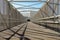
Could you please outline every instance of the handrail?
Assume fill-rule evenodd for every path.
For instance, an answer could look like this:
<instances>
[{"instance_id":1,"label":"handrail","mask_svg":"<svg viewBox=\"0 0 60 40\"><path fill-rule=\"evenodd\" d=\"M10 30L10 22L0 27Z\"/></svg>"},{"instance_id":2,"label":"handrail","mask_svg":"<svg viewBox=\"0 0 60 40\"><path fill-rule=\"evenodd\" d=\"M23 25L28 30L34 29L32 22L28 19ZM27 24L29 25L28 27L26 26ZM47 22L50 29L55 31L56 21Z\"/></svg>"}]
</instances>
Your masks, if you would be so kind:
<instances>
[{"instance_id":1,"label":"handrail","mask_svg":"<svg viewBox=\"0 0 60 40\"><path fill-rule=\"evenodd\" d=\"M54 16L42 18L34 19L37 20L43 20L48 19L46 20L51 19L59 18L60 16L60 15L56 15L58 16Z\"/></svg>"}]
</instances>

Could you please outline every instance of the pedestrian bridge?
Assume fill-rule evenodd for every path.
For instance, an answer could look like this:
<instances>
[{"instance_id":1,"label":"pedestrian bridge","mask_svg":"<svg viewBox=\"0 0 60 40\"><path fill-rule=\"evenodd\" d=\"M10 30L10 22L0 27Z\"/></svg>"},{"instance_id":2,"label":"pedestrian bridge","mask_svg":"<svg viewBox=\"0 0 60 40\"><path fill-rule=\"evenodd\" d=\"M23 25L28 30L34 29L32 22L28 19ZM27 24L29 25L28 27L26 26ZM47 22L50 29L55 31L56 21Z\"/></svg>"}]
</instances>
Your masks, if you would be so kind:
<instances>
[{"instance_id":1,"label":"pedestrian bridge","mask_svg":"<svg viewBox=\"0 0 60 40\"><path fill-rule=\"evenodd\" d=\"M0 0L0 40L60 40L60 0ZM43 6L40 4L43 3ZM19 6L16 6L17 5Z\"/></svg>"}]
</instances>

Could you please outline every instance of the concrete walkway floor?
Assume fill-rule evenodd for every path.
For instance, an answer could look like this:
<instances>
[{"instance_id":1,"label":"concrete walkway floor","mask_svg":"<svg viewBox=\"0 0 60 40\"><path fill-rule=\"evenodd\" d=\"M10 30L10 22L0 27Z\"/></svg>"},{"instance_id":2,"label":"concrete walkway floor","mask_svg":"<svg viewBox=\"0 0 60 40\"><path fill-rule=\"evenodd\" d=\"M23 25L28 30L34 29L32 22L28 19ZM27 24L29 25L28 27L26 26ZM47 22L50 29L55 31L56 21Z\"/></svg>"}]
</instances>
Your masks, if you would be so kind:
<instances>
[{"instance_id":1,"label":"concrete walkway floor","mask_svg":"<svg viewBox=\"0 0 60 40\"><path fill-rule=\"evenodd\" d=\"M42 26L38 25L31 22L28 22L27 27L24 36L23 37L25 38L25 40L60 40L60 33L54 31L50 29L48 29ZM26 26L26 23L23 23L23 24L16 26L15 27L11 28L11 30L8 29L8 30L5 30L6 31L0 32L0 40L6 40L5 38L9 38L10 36L11 38L9 40L20 40L21 36L17 34L22 34ZM17 31L20 27L22 27L19 31ZM24 25L23 28L22 25ZM13 35L12 38L11 35ZM24 24L25 24L25 25ZM16 31L17 31L17 32ZM16 32L16 33L15 33ZM24 39L23 39L24 40Z\"/></svg>"}]
</instances>

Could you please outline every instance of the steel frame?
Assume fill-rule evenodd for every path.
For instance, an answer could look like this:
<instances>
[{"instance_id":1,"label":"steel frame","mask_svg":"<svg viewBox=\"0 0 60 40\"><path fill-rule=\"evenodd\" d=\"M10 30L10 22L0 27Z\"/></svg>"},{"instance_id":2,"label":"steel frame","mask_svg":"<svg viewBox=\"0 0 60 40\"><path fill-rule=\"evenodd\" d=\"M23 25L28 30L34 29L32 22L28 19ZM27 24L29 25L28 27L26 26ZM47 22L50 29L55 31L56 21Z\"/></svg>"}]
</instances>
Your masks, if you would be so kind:
<instances>
[{"instance_id":1,"label":"steel frame","mask_svg":"<svg viewBox=\"0 0 60 40\"><path fill-rule=\"evenodd\" d=\"M23 31L22 35L18 33L17 33L20 29L24 27L19 28L16 32L10 29L10 28L8 28L10 31L12 31L14 34L11 35L9 38L5 38L6 40L10 40L16 34L20 36L21 36L20 40L23 40L23 38L26 31L26 29L29 29L29 30L34 30L34 29L29 29L29 28L27 28L27 24L25 28ZM40 8L31 7L32 5L36 5L36 4L28 5L28 6L22 5L23 7L20 7L16 9L40 9ZM38 1L14 1L14 2L38 2ZM50 9L53 11L54 14L56 14L55 11L53 8L52 9L50 5L48 5L48 1L47 4ZM42 13L45 13L46 16L46 13L42 9L41 12L43 12L41 13L44 18L44 15ZM24 7L29 7L29 8L24 8ZM8 27L5 21L4 21L6 25ZM5 31L5 30L0 31L0 32ZM22 12L26 12L26 11L22 11ZM38 31L38 30L35 30L35 31ZM58 34L57 36L59 36L60 37ZM3 20L5 19L3 18ZM47 35L45 34L45 35ZM59 1L58 2L59 2ZM39 4L39 3L38 3ZM59 9L59 8L58 8ZM2 15L1 15L2 16ZM47 15L48 16L48 15ZM9 20L10 21L10 20ZM10 26L10 25L9 25ZM49 35L49 34L48 34ZM54 35L54 34L53 35ZM56 36L56 35L55 35Z\"/></svg>"}]
</instances>

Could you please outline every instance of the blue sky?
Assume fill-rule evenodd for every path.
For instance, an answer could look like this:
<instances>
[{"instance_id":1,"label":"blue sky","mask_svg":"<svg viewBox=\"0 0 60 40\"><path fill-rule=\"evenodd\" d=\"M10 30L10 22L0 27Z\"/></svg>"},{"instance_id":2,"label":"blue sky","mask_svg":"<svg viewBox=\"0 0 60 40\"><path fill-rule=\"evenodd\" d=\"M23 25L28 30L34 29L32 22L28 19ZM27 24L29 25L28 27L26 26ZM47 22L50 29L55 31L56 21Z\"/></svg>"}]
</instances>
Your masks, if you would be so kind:
<instances>
[{"instance_id":1,"label":"blue sky","mask_svg":"<svg viewBox=\"0 0 60 40\"><path fill-rule=\"evenodd\" d=\"M39 8L39 9L18 9L18 11L29 10L29 11L39 11L39 10L44 4L43 2L33 2L33 3L32 2L12 2L12 5L16 8L18 8L18 7L23 7L22 5L25 5L26 7L23 8L29 8L29 7ZM19 12L25 16L30 16L30 12ZM32 4L35 4L35 5L32 5ZM28 5L29 7L27 7ZM31 5L31 6L30 5Z\"/></svg>"}]
</instances>

